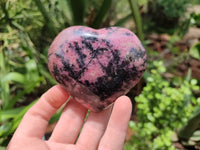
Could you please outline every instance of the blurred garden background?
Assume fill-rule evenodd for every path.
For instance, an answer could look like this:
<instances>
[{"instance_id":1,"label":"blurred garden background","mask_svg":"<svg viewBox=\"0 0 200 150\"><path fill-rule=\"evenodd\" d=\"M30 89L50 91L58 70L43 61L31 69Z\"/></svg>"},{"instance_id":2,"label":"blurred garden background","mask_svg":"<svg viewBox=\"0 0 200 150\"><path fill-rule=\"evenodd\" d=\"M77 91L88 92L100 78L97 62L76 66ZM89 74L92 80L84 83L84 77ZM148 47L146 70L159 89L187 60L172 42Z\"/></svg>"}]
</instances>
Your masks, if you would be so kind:
<instances>
[{"instance_id":1,"label":"blurred garden background","mask_svg":"<svg viewBox=\"0 0 200 150\"><path fill-rule=\"evenodd\" d=\"M146 71L143 77L137 85L127 94L132 100L134 108L130 122L125 145L124 150L200 150L200 0L0 0L0 109L0 150L4 150L18 125L24 114L38 99L46 90L56 84L50 75L47 66L47 55L49 46L57 34L62 30L67 27L75 25L83 25L92 27L96 29L111 26L119 26L127 28L136 33L142 42L148 54ZM61 112L57 112L49 122L49 126L46 132L46 137L48 137L59 118Z\"/></svg>"}]
</instances>

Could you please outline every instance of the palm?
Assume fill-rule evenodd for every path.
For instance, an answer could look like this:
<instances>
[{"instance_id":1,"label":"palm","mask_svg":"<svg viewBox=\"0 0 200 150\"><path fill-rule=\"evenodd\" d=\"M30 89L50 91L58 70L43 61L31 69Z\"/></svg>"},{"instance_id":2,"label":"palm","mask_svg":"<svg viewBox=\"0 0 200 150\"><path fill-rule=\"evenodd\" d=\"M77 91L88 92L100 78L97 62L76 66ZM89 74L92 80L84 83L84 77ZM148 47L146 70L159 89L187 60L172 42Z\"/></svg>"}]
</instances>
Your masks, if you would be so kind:
<instances>
[{"instance_id":1,"label":"palm","mask_svg":"<svg viewBox=\"0 0 200 150\"><path fill-rule=\"evenodd\" d=\"M87 109L82 106L73 99L69 101L65 107L61 116L49 140L45 141L41 140L45 132L49 120L59 107L65 103L67 97L70 95L60 87L62 86L57 85L52 88L43 95L40 99L25 115L21 123L15 133L11 141L8 146L8 150L16 149L43 150L57 150L87 150L106 149L119 150L123 148L124 141L129 120L131 111L131 103L129 99L124 96L120 98L116 102L112 111L112 108L107 109L99 113L93 113L92 111L84 122L87 111Z\"/></svg>"}]
</instances>

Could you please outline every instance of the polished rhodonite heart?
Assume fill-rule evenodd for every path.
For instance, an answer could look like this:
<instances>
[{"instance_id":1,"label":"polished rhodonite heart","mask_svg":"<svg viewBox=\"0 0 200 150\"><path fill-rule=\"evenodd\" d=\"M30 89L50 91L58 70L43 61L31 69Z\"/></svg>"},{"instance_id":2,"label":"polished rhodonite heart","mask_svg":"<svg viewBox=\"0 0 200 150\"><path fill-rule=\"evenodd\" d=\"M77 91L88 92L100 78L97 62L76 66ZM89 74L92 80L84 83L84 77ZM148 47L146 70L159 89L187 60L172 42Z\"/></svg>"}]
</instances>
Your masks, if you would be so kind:
<instances>
[{"instance_id":1,"label":"polished rhodonite heart","mask_svg":"<svg viewBox=\"0 0 200 150\"><path fill-rule=\"evenodd\" d=\"M96 30L88 27L80 26L73 26L75 27L70 27L62 31L55 39L50 47L48 57L48 66L52 76L56 79L56 81L62 85L73 97L87 108L93 111L98 112L104 109L115 101L118 97L127 93L139 80L145 71L146 63L146 54L144 49L136 35L127 29L118 27L112 27Z\"/></svg>"}]
</instances>

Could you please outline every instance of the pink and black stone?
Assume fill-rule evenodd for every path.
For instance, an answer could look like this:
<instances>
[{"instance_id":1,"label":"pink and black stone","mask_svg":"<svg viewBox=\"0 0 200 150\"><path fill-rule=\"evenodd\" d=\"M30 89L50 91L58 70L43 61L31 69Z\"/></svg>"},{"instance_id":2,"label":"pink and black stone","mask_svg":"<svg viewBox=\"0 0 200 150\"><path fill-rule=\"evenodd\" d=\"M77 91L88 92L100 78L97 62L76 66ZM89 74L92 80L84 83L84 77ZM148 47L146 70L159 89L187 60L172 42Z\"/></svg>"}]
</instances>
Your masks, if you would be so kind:
<instances>
[{"instance_id":1,"label":"pink and black stone","mask_svg":"<svg viewBox=\"0 0 200 150\"><path fill-rule=\"evenodd\" d=\"M96 30L88 27L80 26L73 26L62 31L54 40L50 47L48 55L48 66L51 74L55 79L59 83L79 102L87 108L95 112L99 112L106 108L116 100L119 96L124 95L133 87L134 87L144 73L146 65L146 52L136 35L127 29L118 27L112 27Z\"/></svg>"}]
</instances>

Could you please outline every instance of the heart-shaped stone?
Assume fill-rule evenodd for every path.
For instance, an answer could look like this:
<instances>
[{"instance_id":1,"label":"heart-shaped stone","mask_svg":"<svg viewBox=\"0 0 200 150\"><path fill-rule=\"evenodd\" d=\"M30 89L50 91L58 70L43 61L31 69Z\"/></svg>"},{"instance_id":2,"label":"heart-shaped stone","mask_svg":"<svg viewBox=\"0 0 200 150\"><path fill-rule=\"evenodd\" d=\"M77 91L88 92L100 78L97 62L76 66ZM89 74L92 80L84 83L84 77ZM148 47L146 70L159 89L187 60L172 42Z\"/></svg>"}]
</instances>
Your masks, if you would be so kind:
<instances>
[{"instance_id":1,"label":"heart-shaped stone","mask_svg":"<svg viewBox=\"0 0 200 150\"><path fill-rule=\"evenodd\" d=\"M146 63L146 55L145 50L136 35L127 29L118 27L112 27L96 30L88 27L80 26L73 26L75 27L70 27L62 31L55 39L50 47L48 57L48 66L51 74L55 79L59 83L78 101L90 110L97 112L101 111L114 102L118 97L127 93L139 80L145 71Z\"/></svg>"}]
</instances>

